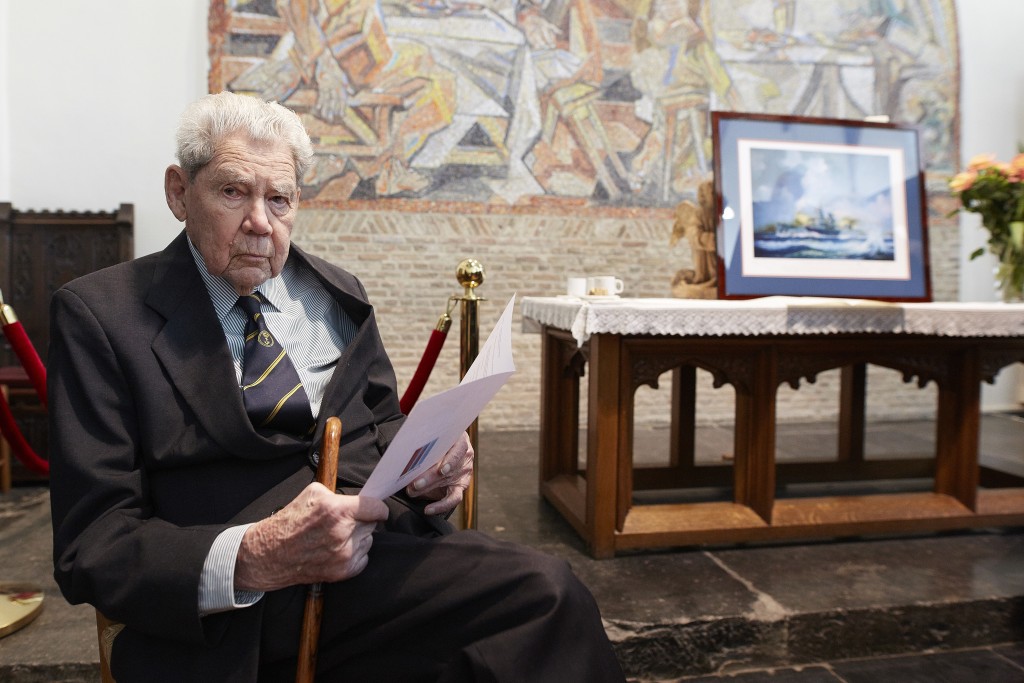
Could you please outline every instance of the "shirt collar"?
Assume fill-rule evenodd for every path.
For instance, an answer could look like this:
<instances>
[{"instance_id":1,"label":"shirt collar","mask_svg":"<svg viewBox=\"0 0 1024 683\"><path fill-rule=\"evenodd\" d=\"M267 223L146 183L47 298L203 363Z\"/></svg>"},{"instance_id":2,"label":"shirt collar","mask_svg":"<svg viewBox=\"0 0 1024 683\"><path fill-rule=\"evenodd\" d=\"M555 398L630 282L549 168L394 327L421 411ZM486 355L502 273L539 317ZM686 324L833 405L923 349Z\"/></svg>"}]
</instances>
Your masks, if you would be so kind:
<instances>
[{"instance_id":1,"label":"shirt collar","mask_svg":"<svg viewBox=\"0 0 1024 683\"><path fill-rule=\"evenodd\" d=\"M206 286L219 320L223 321L235 305L238 299L238 295L233 286L223 277L212 275L207 269L201 254L187 235L188 245L200 274ZM294 267L290 253L287 262L279 275L264 282L257 289L269 303L281 311L284 303L284 291L283 278L285 271L289 271Z\"/></svg>"}]
</instances>

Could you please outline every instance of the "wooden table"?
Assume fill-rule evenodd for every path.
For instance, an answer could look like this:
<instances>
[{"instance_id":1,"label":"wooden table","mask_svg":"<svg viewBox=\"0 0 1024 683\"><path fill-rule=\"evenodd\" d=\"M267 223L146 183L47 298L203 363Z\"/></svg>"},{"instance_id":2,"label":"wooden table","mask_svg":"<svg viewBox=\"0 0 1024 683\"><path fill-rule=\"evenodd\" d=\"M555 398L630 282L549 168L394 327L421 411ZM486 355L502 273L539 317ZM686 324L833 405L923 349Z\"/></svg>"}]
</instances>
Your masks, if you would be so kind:
<instances>
[{"instance_id":1,"label":"wooden table","mask_svg":"<svg viewBox=\"0 0 1024 683\"><path fill-rule=\"evenodd\" d=\"M530 297L523 299L523 324L543 334L542 357L540 491L583 537L595 557L607 558L622 550L696 544L919 531L1024 524L1024 479L978 466L980 382L991 381L1001 368L1024 359L1024 305L982 304L907 304L778 298L744 301L689 301L670 299L624 299L607 303ZM871 363L901 371L905 380L939 386L935 458L879 461L864 458L865 369ZM840 448L835 462L775 463L775 402L777 389L784 382L796 388L802 380L841 367ZM730 466L698 466L693 463L695 368L710 371L717 387L729 383L735 390L734 463ZM636 389L672 370L672 448L668 467L633 467L633 399ZM908 478L934 479L932 491L776 499L778 483ZM731 483L733 501L635 504L634 489L670 489ZM578 467L580 379L589 367L586 464Z\"/></svg>"}]
</instances>

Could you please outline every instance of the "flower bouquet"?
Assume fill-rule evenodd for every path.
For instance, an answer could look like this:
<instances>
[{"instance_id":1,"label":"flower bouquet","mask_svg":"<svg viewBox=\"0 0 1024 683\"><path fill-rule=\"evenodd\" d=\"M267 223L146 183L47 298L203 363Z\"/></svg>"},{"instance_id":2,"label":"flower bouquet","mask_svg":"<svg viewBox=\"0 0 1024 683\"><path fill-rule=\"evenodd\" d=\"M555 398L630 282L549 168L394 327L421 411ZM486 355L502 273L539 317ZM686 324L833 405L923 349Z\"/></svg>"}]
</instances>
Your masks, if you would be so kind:
<instances>
[{"instance_id":1,"label":"flower bouquet","mask_svg":"<svg viewBox=\"0 0 1024 683\"><path fill-rule=\"evenodd\" d=\"M979 214L989 234L988 249L1000 259L995 278L1005 300L1020 300L1024 295L1024 153L1020 153L1008 163L998 161L993 154L977 155L970 160L966 169L952 178L948 184L952 192L963 204L955 213L963 210ZM969 255L972 260L985 252L982 246Z\"/></svg>"}]
</instances>

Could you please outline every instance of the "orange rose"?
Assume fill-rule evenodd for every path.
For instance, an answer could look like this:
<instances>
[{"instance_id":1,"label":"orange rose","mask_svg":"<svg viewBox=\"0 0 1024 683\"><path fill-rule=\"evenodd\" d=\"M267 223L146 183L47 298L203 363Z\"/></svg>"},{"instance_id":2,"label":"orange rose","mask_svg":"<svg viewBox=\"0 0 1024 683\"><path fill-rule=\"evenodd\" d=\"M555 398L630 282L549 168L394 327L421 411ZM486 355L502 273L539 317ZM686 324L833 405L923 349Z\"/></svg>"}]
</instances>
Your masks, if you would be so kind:
<instances>
[{"instance_id":1,"label":"orange rose","mask_svg":"<svg viewBox=\"0 0 1024 683\"><path fill-rule=\"evenodd\" d=\"M971 158L967 166L967 171L979 171L993 166L996 162L996 158L995 154L989 153L975 155Z\"/></svg>"},{"instance_id":2,"label":"orange rose","mask_svg":"<svg viewBox=\"0 0 1024 683\"><path fill-rule=\"evenodd\" d=\"M991 168L996 171L1002 175L1007 177L1011 176L1014 172L1010 164L1003 162L996 162Z\"/></svg>"},{"instance_id":3,"label":"orange rose","mask_svg":"<svg viewBox=\"0 0 1024 683\"><path fill-rule=\"evenodd\" d=\"M978 175L977 171L969 170L955 175L949 182L950 189L954 192L962 192L967 190L973 185Z\"/></svg>"}]
</instances>

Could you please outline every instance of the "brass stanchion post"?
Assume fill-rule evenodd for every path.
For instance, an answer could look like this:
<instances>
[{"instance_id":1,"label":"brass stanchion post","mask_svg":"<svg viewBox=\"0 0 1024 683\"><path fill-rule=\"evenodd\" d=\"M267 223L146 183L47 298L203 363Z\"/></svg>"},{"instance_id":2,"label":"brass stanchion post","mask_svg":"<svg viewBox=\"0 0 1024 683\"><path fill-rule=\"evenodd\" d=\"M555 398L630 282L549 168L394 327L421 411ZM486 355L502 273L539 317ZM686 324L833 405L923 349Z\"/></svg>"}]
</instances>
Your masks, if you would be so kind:
<instances>
[{"instance_id":1,"label":"brass stanchion post","mask_svg":"<svg viewBox=\"0 0 1024 683\"><path fill-rule=\"evenodd\" d=\"M464 289L464 294L460 297L453 297L461 302L460 341L460 379L466 375L479 352L478 303L487 299L477 295L475 289L485 280L484 268L480 262L472 258L461 261L456 270L456 279ZM463 501L461 520L463 529L475 529L477 525L477 484L479 459L478 444L478 421L474 420L467 430L475 454L471 480Z\"/></svg>"},{"instance_id":2,"label":"brass stanchion post","mask_svg":"<svg viewBox=\"0 0 1024 683\"><path fill-rule=\"evenodd\" d=\"M0 582L0 639L26 626L40 614L43 606L44 595L40 587L18 583ZM2 291L0 291L0 325L5 326L19 322L13 307L4 302ZM14 451L5 443L5 469L3 488L4 493L10 488L9 460ZM6 392L6 387L0 387L0 391ZM4 396L0 396L0 400L6 400Z\"/></svg>"}]
</instances>

